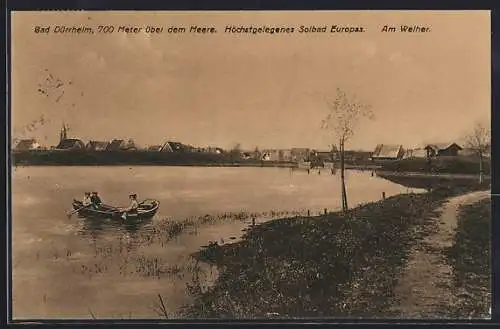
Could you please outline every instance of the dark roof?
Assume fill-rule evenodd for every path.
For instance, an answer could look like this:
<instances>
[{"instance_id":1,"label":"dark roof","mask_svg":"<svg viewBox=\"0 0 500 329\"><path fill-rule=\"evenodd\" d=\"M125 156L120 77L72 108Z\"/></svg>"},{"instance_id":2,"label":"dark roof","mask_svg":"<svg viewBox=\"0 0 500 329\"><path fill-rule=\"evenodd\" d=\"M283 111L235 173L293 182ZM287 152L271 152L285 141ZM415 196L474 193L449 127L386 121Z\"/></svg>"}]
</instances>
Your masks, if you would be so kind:
<instances>
[{"instance_id":1,"label":"dark roof","mask_svg":"<svg viewBox=\"0 0 500 329\"><path fill-rule=\"evenodd\" d=\"M128 150L135 149L137 148L135 144L132 140L128 142L126 142L122 139L113 139L109 144L106 149L108 151ZM131 145L128 144L131 143Z\"/></svg>"},{"instance_id":2,"label":"dark roof","mask_svg":"<svg viewBox=\"0 0 500 329\"><path fill-rule=\"evenodd\" d=\"M397 158L402 148L402 145L378 144L373 153L372 157L387 158Z\"/></svg>"},{"instance_id":3,"label":"dark roof","mask_svg":"<svg viewBox=\"0 0 500 329\"><path fill-rule=\"evenodd\" d=\"M19 150L28 150L33 148L32 145L38 142L34 139L23 139L25 140L20 140L16 146L16 149Z\"/></svg>"},{"instance_id":4,"label":"dark roof","mask_svg":"<svg viewBox=\"0 0 500 329\"><path fill-rule=\"evenodd\" d=\"M109 142L99 141L89 141L88 145L87 143L87 148L96 149L106 149L109 144Z\"/></svg>"},{"instance_id":5,"label":"dark roof","mask_svg":"<svg viewBox=\"0 0 500 329\"><path fill-rule=\"evenodd\" d=\"M108 144L107 149L107 150L111 151L115 150L119 150L123 143L123 140L119 139L114 139Z\"/></svg>"},{"instance_id":6,"label":"dark roof","mask_svg":"<svg viewBox=\"0 0 500 329\"><path fill-rule=\"evenodd\" d=\"M167 141L162 147L162 151L179 152L183 152L187 150L188 150L189 147L179 142Z\"/></svg>"},{"instance_id":7,"label":"dark roof","mask_svg":"<svg viewBox=\"0 0 500 329\"><path fill-rule=\"evenodd\" d=\"M77 139L65 139L61 141L56 148L59 149L68 149L81 148L85 148L85 144L81 140Z\"/></svg>"},{"instance_id":8,"label":"dark roof","mask_svg":"<svg viewBox=\"0 0 500 329\"><path fill-rule=\"evenodd\" d=\"M444 150L445 150L453 146L455 146L460 150L464 149L459 145L458 144L453 142L454 143L433 143L429 144L424 148L431 148L437 151Z\"/></svg>"}]
</instances>

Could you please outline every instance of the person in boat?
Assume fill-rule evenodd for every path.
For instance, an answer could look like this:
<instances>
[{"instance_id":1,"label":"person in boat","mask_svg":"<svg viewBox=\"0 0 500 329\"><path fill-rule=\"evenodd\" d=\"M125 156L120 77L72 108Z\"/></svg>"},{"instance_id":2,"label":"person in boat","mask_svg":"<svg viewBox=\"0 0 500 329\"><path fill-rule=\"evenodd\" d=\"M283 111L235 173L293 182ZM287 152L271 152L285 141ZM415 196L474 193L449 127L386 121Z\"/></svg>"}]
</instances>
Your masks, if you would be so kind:
<instances>
[{"instance_id":1,"label":"person in boat","mask_svg":"<svg viewBox=\"0 0 500 329\"><path fill-rule=\"evenodd\" d=\"M122 218L125 219L126 219L127 215L130 214L137 214L139 205L137 199L137 194L130 194L129 196L130 202L129 206L123 210Z\"/></svg>"},{"instance_id":2,"label":"person in boat","mask_svg":"<svg viewBox=\"0 0 500 329\"><path fill-rule=\"evenodd\" d=\"M97 192L92 192L91 201L92 204L94 209L98 209L102 204L102 201Z\"/></svg>"},{"instance_id":3,"label":"person in boat","mask_svg":"<svg viewBox=\"0 0 500 329\"><path fill-rule=\"evenodd\" d=\"M82 204L86 207L92 204L91 195L91 193L89 192L85 192L85 194Z\"/></svg>"}]
</instances>

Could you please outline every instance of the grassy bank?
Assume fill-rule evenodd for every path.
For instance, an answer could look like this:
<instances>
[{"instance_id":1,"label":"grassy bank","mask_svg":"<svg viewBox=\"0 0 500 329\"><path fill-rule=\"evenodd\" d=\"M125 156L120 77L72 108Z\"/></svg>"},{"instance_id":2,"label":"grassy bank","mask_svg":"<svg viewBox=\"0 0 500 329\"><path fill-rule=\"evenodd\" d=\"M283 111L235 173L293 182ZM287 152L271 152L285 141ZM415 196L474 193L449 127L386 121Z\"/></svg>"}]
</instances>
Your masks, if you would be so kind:
<instances>
[{"instance_id":1,"label":"grassy bank","mask_svg":"<svg viewBox=\"0 0 500 329\"><path fill-rule=\"evenodd\" d=\"M437 157L429 160L425 158L413 158L396 161L388 161L380 163L382 171L409 172L423 172L436 173L459 174L464 174L479 175L480 166L478 157L458 156L456 157ZM483 164L483 171L485 175L489 175L490 173L491 162L489 158L485 158Z\"/></svg>"},{"instance_id":2,"label":"grassy bank","mask_svg":"<svg viewBox=\"0 0 500 329\"><path fill-rule=\"evenodd\" d=\"M490 254L491 246L490 242L491 232L491 199L486 199L471 205L463 206L460 210L458 217L458 226L453 247L449 249L447 256L448 262L453 266L454 288L456 291L456 299L454 303L450 308L450 312L458 317L485 317L489 316L489 310L491 303L491 261Z\"/></svg>"},{"instance_id":3,"label":"grassy bank","mask_svg":"<svg viewBox=\"0 0 500 329\"><path fill-rule=\"evenodd\" d=\"M407 175L403 174L399 175L398 173L382 172L377 171L377 176L397 184L412 188L426 189L428 190L437 187L453 189L457 193L461 191L466 192L470 190L473 185L477 184L478 180L478 176L472 175L468 177L457 177L457 175L427 175L423 174L419 176L417 175ZM489 184L492 178L488 177L485 177L484 182L485 184Z\"/></svg>"},{"instance_id":4,"label":"grassy bank","mask_svg":"<svg viewBox=\"0 0 500 329\"><path fill-rule=\"evenodd\" d=\"M242 241L231 245L218 246L214 244L198 253L197 257L204 261L217 264L221 273L215 285L205 292L195 288L198 282L194 282L191 291L195 296L195 303L186 309L185 315L189 317L255 318L264 317L269 314L285 317L389 317L388 308L392 302L393 290L396 283L396 275L404 265L411 246L426 233L415 229L417 225L433 225L437 210L449 197L465 191L448 186L434 188L432 192L424 194L408 194L392 197L383 201L367 204L351 210L345 215L333 213L317 217L298 217L275 220L258 226L246 233ZM469 186L468 190L478 188Z\"/></svg>"}]
</instances>

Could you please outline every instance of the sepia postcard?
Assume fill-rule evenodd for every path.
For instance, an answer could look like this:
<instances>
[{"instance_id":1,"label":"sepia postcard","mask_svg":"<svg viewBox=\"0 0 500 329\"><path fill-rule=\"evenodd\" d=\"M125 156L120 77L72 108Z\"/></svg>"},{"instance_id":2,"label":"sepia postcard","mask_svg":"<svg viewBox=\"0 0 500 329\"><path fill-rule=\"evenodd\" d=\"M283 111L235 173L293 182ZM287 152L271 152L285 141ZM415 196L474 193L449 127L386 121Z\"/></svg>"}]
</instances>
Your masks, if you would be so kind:
<instances>
[{"instance_id":1,"label":"sepia postcard","mask_svg":"<svg viewBox=\"0 0 500 329\"><path fill-rule=\"evenodd\" d=\"M11 189L11 315L13 320L72 319L94 320L275 319L485 319L491 317L491 79L490 11L15 11L11 13L10 57Z\"/></svg>"}]
</instances>

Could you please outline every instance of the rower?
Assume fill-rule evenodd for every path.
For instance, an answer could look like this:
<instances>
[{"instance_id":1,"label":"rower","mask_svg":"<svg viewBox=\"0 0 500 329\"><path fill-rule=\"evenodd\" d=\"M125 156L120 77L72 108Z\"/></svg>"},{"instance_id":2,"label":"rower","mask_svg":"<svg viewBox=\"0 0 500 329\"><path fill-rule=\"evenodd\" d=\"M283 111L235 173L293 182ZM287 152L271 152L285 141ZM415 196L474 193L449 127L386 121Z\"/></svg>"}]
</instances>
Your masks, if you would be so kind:
<instances>
[{"instance_id":1,"label":"rower","mask_svg":"<svg viewBox=\"0 0 500 329\"><path fill-rule=\"evenodd\" d=\"M82 203L85 207L90 205L92 204L91 197L91 193L89 192L85 192L85 195Z\"/></svg>"},{"instance_id":2,"label":"rower","mask_svg":"<svg viewBox=\"0 0 500 329\"><path fill-rule=\"evenodd\" d=\"M102 201L97 192L92 192L91 201L94 209L98 209L101 205L102 203Z\"/></svg>"},{"instance_id":3,"label":"rower","mask_svg":"<svg viewBox=\"0 0 500 329\"><path fill-rule=\"evenodd\" d=\"M121 218L126 219L128 213L129 214L137 214L138 209L139 205L137 199L137 194L130 194L129 196L130 202L129 206L126 209L125 208Z\"/></svg>"}]
</instances>

